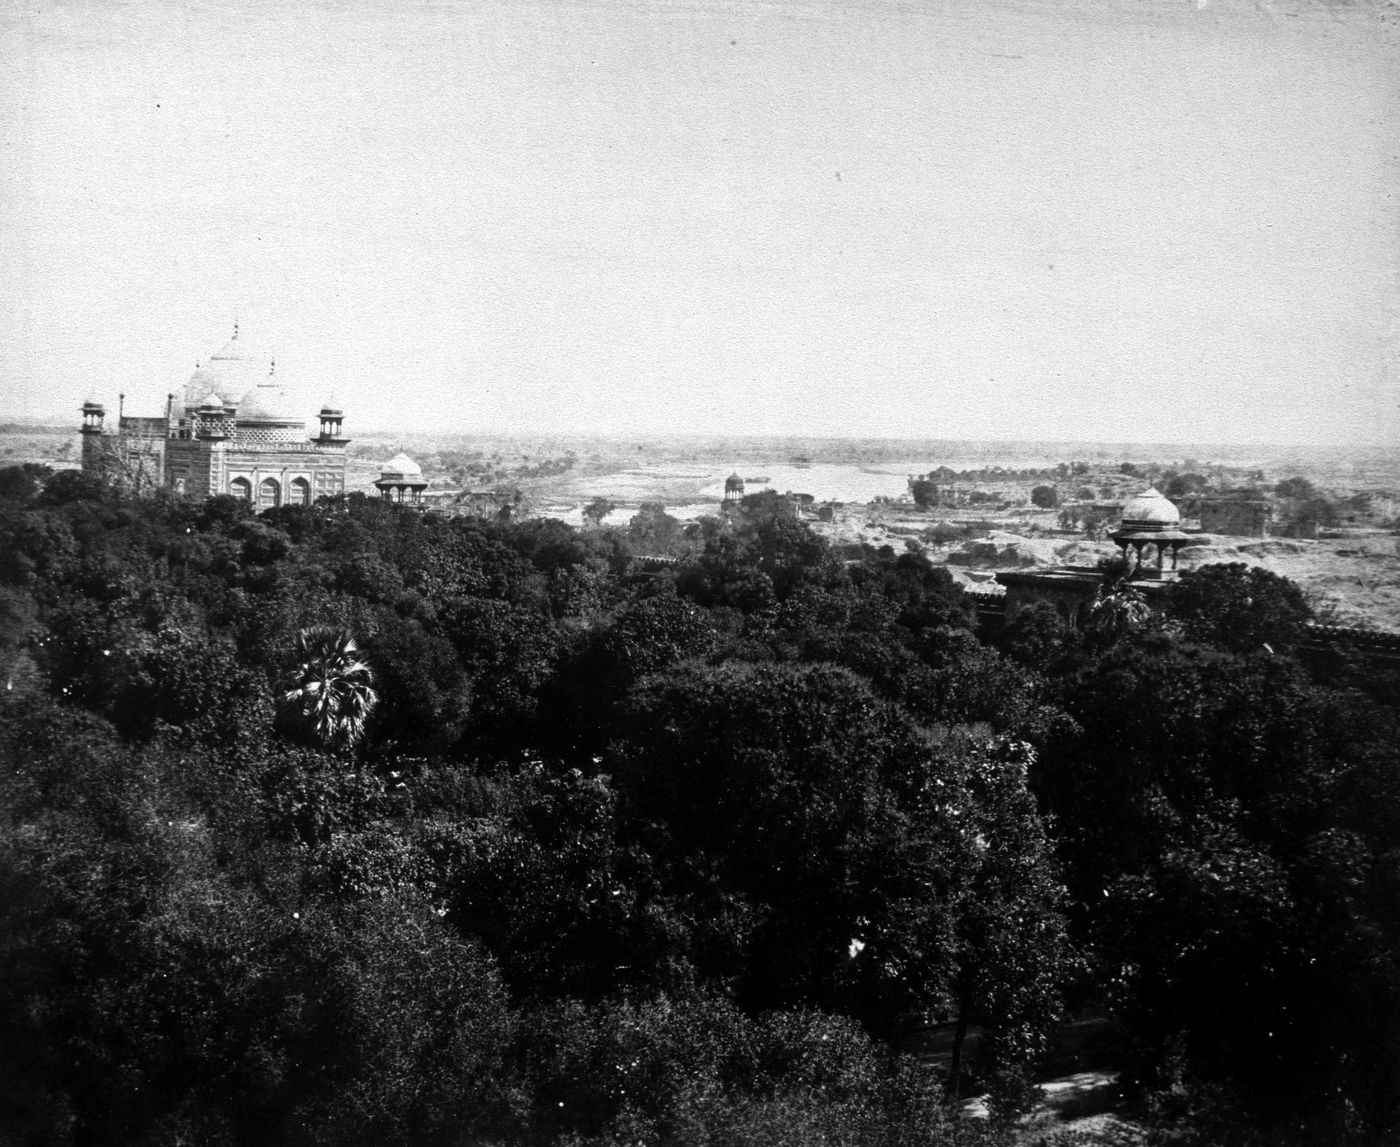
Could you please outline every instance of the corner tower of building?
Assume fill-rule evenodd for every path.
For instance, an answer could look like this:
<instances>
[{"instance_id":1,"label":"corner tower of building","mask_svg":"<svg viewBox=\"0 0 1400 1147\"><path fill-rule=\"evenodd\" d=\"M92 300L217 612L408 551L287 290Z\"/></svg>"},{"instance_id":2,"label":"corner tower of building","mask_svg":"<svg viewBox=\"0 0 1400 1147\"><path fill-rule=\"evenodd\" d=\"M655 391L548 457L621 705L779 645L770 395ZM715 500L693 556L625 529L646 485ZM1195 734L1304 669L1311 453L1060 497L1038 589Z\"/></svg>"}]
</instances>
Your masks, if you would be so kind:
<instances>
[{"instance_id":1,"label":"corner tower of building","mask_svg":"<svg viewBox=\"0 0 1400 1147\"><path fill-rule=\"evenodd\" d=\"M81 467L84 473L99 474L106 472L105 406L99 397L93 392L85 401L82 407L81 446Z\"/></svg>"}]
</instances>

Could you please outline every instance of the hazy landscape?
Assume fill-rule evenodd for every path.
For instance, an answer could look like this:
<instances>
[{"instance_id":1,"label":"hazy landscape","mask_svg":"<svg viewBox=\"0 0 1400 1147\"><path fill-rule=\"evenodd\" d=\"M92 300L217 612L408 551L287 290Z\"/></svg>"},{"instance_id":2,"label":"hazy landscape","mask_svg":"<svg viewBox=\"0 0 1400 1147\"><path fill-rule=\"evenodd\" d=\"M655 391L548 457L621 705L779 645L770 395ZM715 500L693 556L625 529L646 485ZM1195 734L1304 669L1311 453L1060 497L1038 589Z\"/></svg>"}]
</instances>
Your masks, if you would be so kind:
<instances>
[{"instance_id":1,"label":"hazy landscape","mask_svg":"<svg viewBox=\"0 0 1400 1147\"><path fill-rule=\"evenodd\" d=\"M1400 0L299 0L39 0L0 7L0 1145L26 1147L1397 1147L1400 1110Z\"/></svg>"},{"instance_id":2,"label":"hazy landscape","mask_svg":"<svg viewBox=\"0 0 1400 1147\"><path fill-rule=\"evenodd\" d=\"M644 502L660 503L675 518L687 522L718 512L726 477L738 472L751 493L761 489L809 494L817 501L841 504L831 522L813 522L813 529L833 542L904 545L909 539L926 543L929 560L943 564L970 539L997 532L1001 557L951 566L964 584L987 584L992 569L1093 562L1117 552L1109 540L1085 540L1059 528L1059 510L1040 510L1029 503L1036 478L966 481L965 488L994 492L1009 505L916 510L909 495L909 477L935 470L1053 472L1060 463L1080 463L1088 469L1075 486L1112 484L1111 497L1121 500L1153 480L1164 483L1177 473L1202 472L1225 489L1254 478L1265 488L1287 478L1304 477L1340 505L1364 495L1370 504L1366 514L1343 513L1317 538L1204 538L1182 555L1183 569L1216 562L1246 560L1303 585L1332 623L1400 631L1400 456L1380 449L1226 447L1188 444L1049 442L991 443L920 440L660 436L642 441L631 438L382 434L370 430L352 444L347 488L372 494L381 463L402 448L423 466L429 493L445 492L442 510L478 513L498 500L456 502L465 491L516 499L522 516L550 517L581 528L584 506L599 497L614 504L601 523L624 528ZM59 425L10 425L0 429L0 462L72 465L76 435ZM938 523L967 525L965 538L930 538L929 529ZM1142 477L1124 479L1122 463L1137 464Z\"/></svg>"}]
</instances>

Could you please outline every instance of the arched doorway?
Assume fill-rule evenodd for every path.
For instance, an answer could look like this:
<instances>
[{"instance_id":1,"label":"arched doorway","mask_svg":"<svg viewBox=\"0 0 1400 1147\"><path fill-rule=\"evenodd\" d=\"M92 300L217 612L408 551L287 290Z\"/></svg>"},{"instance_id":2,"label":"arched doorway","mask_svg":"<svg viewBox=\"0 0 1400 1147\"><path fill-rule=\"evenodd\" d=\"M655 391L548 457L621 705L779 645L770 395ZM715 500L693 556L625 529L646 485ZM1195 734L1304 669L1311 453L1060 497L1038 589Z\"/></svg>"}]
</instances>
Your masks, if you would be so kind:
<instances>
[{"instance_id":1,"label":"arched doorway","mask_svg":"<svg viewBox=\"0 0 1400 1147\"><path fill-rule=\"evenodd\" d=\"M235 478L230 482L229 491L233 496L241 498L247 501L251 501L252 495L252 491L251 482L245 478Z\"/></svg>"},{"instance_id":2,"label":"arched doorway","mask_svg":"<svg viewBox=\"0 0 1400 1147\"><path fill-rule=\"evenodd\" d=\"M310 482L304 478L295 478L290 482L289 503L296 505L310 505Z\"/></svg>"},{"instance_id":3,"label":"arched doorway","mask_svg":"<svg viewBox=\"0 0 1400 1147\"><path fill-rule=\"evenodd\" d=\"M277 480L272 478L266 478L259 484L257 504L259 509L273 508L281 504L281 488Z\"/></svg>"}]
</instances>

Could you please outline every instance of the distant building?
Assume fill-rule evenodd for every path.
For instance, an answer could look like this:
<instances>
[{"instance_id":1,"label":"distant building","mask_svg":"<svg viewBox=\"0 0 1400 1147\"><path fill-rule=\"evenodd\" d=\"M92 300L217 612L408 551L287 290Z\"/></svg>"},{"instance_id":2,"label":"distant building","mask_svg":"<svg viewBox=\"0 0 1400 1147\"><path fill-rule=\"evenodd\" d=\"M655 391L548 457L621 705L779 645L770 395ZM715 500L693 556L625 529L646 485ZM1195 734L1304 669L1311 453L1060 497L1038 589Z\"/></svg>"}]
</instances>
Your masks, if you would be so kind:
<instances>
[{"instance_id":1,"label":"distant building","mask_svg":"<svg viewBox=\"0 0 1400 1147\"><path fill-rule=\"evenodd\" d=\"M1267 537L1272 527L1273 509L1271 503L1265 500L1202 499L1199 504L1199 517L1201 529L1204 533L1244 537Z\"/></svg>"},{"instance_id":2,"label":"distant building","mask_svg":"<svg viewBox=\"0 0 1400 1147\"><path fill-rule=\"evenodd\" d=\"M1132 549L1134 556L1130 576L1137 578L1160 579L1175 575L1178 552L1191 538L1180 529L1180 514L1175 505L1150 485L1147 490L1125 503L1119 527L1110 536L1126 557L1128 549ZM1144 552L1155 550L1155 566L1143 567ZM1170 570L1165 567L1165 557L1169 550L1171 557Z\"/></svg>"},{"instance_id":3,"label":"distant building","mask_svg":"<svg viewBox=\"0 0 1400 1147\"><path fill-rule=\"evenodd\" d=\"M1281 536L1292 538L1309 539L1317 539L1320 522L1316 514L1303 509L1296 513L1291 520L1287 521L1279 532Z\"/></svg>"},{"instance_id":4,"label":"distant building","mask_svg":"<svg viewBox=\"0 0 1400 1147\"><path fill-rule=\"evenodd\" d=\"M1051 604L1063 620L1073 628L1079 628L1087 620L1090 609L1104 588L1105 580L1103 572L1093 567L1062 566L1038 570L997 571L995 581L1006 589L1001 601L1002 620L1008 624L1024 609L1041 602Z\"/></svg>"},{"instance_id":5,"label":"distant building","mask_svg":"<svg viewBox=\"0 0 1400 1147\"><path fill-rule=\"evenodd\" d=\"M1152 596L1163 591L1167 582L1176 576L1177 551L1191 539L1179 529L1180 515L1176 507L1152 486L1123 505L1119 527L1110 535L1125 555L1132 549L1128 575L1135 588ZM1091 607L1106 586L1103 571L1093 567L1060 566L1037 570L1000 571L995 580L1005 589L1002 618L1008 623L1023 609L1037 602L1049 602L1067 623L1076 627L1087 619ZM1168 551L1172 557L1169 569L1165 561ZM1156 561L1143 562L1144 554Z\"/></svg>"},{"instance_id":6,"label":"distant building","mask_svg":"<svg viewBox=\"0 0 1400 1147\"><path fill-rule=\"evenodd\" d=\"M770 489L765 489L744 496L738 501L726 501L722 509L733 509L753 520L758 520L770 517L799 519L803 505L810 505L813 500L811 496L789 492L782 494Z\"/></svg>"},{"instance_id":7,"label":"distant building","mask_svg":"<svg viewBox=\"0 0 1400 1147\"><path fill-rule=\"evenodd\" d=\"M224 348L194 370L181 395L169 394L163 417L128 416L121 407L114 433L105 426L106 407L94 395L82 407L82 464L84 472L106 474L139 489L157 484L195 498L227 493L245 499L260 509L286 504L310 504L318 497L344 493L347 439L342 436L343 413L334 399L328 399L319 413L319 436L308 438L305 421L290 394L276 377L274 361L250 351L240 342L236 323L233 336Z\"/></svg>"},{"instance_id":8,"label":"distant building","mask_svg":"<svg viewBox=\"0 0 1400 1147\"><path fill-rule=\"evenodd\" d=\"M428 484L419 465L405 453L401 452L386 464L375 484L383 499L400 504L405 504L417 509L425 508L423 493Z\"/></svg>"}]
</instances>

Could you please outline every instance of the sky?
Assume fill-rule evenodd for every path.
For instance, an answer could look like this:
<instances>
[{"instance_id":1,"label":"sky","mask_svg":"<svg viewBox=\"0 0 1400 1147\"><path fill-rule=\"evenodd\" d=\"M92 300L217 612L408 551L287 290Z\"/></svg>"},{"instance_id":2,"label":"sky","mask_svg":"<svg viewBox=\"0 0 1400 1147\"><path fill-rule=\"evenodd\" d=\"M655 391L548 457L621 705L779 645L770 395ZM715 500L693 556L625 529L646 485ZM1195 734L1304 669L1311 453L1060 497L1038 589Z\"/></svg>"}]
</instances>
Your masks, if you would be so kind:
<instances>
[{"instance_id":1,"label":"sky","mask_svg":"<svg viewBox=\"0 0 1400 1147\"><path fill-rule=\"evenodd\" d=\"M72 417L88 393L153 415L240 323L240 344L262 348L311 416L332 390L355 428L644 434L667 433L1400 445L1400 204L1400 10L1387 0L875 0L339 0L167 0L13 3L0 19L0 418Z\"/></svg>"}]
</instances>

